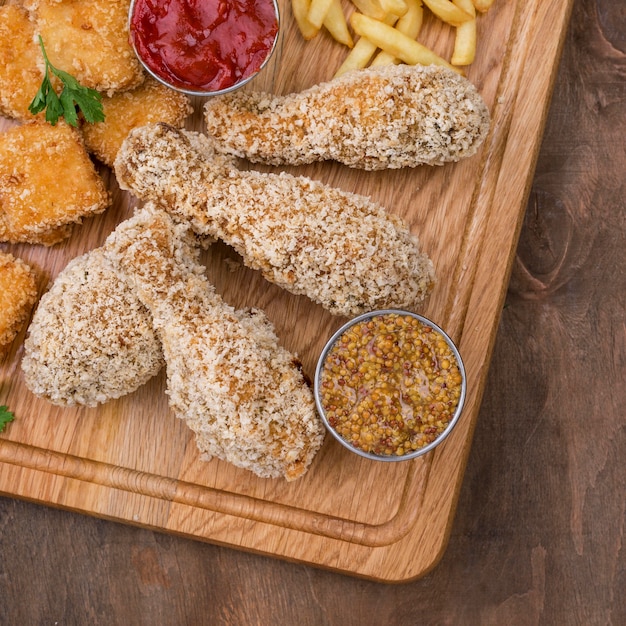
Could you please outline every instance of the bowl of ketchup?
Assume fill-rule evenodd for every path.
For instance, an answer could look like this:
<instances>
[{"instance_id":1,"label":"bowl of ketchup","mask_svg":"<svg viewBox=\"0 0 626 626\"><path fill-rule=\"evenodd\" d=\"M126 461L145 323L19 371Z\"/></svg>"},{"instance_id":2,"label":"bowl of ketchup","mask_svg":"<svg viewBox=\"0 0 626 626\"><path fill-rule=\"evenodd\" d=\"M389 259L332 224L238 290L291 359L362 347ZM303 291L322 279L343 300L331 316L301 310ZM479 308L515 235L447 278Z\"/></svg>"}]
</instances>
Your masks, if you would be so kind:
<instances>
[{"instance_id":1,"label":"bowl of ketchup","mask_svg":"<svg viewBox=\"0 0 626 626\"><path fill-rule=\"evenodd\" d=\"M130 42L143 66L155 79L176 90L192 95L208 96L229 92L246 84L267 64L275 48L279 30L279 12L276 0L132 0L129 13L129 30Z\"/></svg>"}]
</instances>

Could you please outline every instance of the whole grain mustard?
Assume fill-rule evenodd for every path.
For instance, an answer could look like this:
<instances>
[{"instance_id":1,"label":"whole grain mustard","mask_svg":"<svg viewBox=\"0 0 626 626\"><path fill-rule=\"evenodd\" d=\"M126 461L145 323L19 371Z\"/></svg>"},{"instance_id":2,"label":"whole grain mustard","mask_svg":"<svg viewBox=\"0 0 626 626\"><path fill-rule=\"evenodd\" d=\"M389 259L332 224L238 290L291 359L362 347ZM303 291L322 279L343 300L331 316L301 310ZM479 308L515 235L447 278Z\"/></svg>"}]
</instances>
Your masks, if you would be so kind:
<instances>
[{"instance_id":1,"label":"whole grain mustard","mask_svg":"<svg viewBox=\"0 0 626 626\"><path fill-rule=\"evenodd\" d=\"M462 388L462 375L454 352L442 334L413 316L396 313L385 313L356 323L337 339L327 353L320 375L320 400L329 424L344 439L354 447L368 453L384 456L402 456L413 452L431 443L443 433L453 417L460 400Z\"/></svg>"}]
</instances>

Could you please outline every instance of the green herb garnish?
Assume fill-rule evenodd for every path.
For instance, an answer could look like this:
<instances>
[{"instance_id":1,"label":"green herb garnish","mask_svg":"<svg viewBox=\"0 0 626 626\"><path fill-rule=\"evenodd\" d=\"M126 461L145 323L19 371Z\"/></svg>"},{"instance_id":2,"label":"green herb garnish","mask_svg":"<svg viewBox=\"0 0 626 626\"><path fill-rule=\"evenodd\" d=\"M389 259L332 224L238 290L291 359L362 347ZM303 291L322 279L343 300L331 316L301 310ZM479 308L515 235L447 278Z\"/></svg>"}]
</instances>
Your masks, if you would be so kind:
<instances>
[{"instance_id":1,"label":"green herb garnish","mask_svg":"<svg viewBox=\"0 0 626 626\"><path fill-rule=\"evenodd\" d=\"M53 66L48 59L41 36L39 36L39 42L45 63L45 71L42 83L37 93L29 106L29 111L35 115L46 109L45 119L54 126L60 117L64 117L71 126L77 126L77 108L81 111L85 119L91 123L104 121L105 117L101 100L101 95L98 91L81 85L72 75ZM50 82L50 74L56 76L64 86L59 96Z\"/></svg>"},{"instance_id":2,"label":"green herb garnish","mask_svg":"<svg viewBox=\"0 0 626 626\"><path fill-rule=\"evenodd\" d=\"M14 420L14 414L8 410L8 408L5 404L0 407L0 432L2 432L8 423Z\"/></svg>"}]
</instances>

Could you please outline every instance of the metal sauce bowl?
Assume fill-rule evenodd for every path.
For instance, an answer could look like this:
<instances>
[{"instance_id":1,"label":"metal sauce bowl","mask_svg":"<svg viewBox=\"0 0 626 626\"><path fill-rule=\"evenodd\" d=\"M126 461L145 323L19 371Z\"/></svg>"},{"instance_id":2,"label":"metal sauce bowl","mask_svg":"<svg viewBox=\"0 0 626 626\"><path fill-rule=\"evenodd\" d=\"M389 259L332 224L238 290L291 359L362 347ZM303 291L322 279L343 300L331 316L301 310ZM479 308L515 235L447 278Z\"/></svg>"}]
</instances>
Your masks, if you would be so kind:
<instances>
[{"instance_id":1,"label":"metal sauce bowl","mask_svg":"<svg viewBox=\"0 0 626 626\"><path fill-rule=\"evenodd\" d=\"M455 426L462 412L466 394L466 374L463 362L456 346L449 336L440 327L430 320L413 312L395 309L386 309L366 313L356 317L345 324L334 333L325 346L319 358L316 369L314 381L314 394L318 411L328 431L345 448L358 455L375 461L394 462L410 460L426 454L441 443L448 436ZM329 422L321 396L321 378L326 359L331 349L347 330L359 323L378 316L384 316L389 314L394 314L413 317L440 334L446 342L456 360L461 378L459 400L453 415L445 429L438 435L436 439L420 448L402 455L385 455L368 452L353 446L348 440L341 436Z\"/></svg>"},{"instance_id":2,"label":"metal sauce bowl","mask_svg":"<svg viewBox=\"0 0 626 626\"><path fill-rule=\"evenodd\" d=\"M140 54L136 47L132 29L132 18L135 10L136 0L131 0L127 22L130 44L137 58L147 73L159 82L168 87L176 91L192 96L200 96L207 97L219 95L234 91L244 86L256 77L263 69L267 65L274 53L281 30L281 18L277 0L271 0L273 5L277 23L277 32L271 47L258 70L230 86L222 89L213 91L200 89L186 88L171 83L152 70Z\"/></svg>"}]
</instances>

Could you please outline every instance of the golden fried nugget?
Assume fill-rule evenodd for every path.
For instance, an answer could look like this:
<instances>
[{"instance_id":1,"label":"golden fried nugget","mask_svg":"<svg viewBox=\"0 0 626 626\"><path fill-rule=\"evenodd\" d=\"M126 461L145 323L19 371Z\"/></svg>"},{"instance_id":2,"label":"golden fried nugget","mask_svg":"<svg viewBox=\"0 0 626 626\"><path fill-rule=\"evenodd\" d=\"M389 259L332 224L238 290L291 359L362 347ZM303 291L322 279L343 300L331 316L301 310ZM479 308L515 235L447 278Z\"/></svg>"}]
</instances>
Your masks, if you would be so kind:
<instances>
[{"instance_id":1,"label":"golden fried nugget","mask_svg":"<svg viewBox=\"0 0 626 626\"><path fill-rule=\"evenodd\" d=\"M33 119L32 114L28 111L28 107L38 90L43 78L43 73L41 53L35 39L35 32L33 23L29 19L28 14L23 8L13 5L0 6L0 114L17 119Z\"/></svg>"},{"instance_id":2,"label":"golden fried nugget","mask_svg":"<svg viewBox=\"0 0 626 626\"><path fill-rule=\"evenodd\" d=\"M16 258L11 254L0 251L0 355L4 354L27 318L37 298L37 289L35 275L30 266L20 259Z\"/></svg>"},{"instance_id":3,"label":"golden fried nugget","mask_svg":"<svg viewBox=\"0 0 626 626\"><path fill-rule=\"evenodd\" d=\"M69 234L68 225L79 223L84 216L102 212L109 204L109 195L85 149L79 133L62 121L55 126L44 122L34 121L10 129L0 135L0 241L38 243L49 245Z\"/></svg>"},{"instance_id":4,"label":"golden fried nugget","mask_svg":"<svg viewBox=\"0 0 626 626\"><path fill-rule=\"evenodd\" d=\"M132 129L153 122L165 122L176 127L182 127L185 120L193 111L189 98L184 94L175 91L150 78L146 78L145 82L133 90L117 93L109 97L103 97L103 108L106 121L94 124L85 124L82 129L86 149L107 165L112 166L118 151L123 141Z\"/></svg>"},{"instance_id":5,"label":"golden fried nugget","mask_svg":"<svg viewBox=\"0 0 626 626\"><path fill-rule=\"evenodd\" d=\"M142 83L145 76L128 40L128 14L131 0L106 0L95 2L91 0L31 0L26 4L35 17L36 33L41 35L50 61L54 66L70 73L83 85L104 92L111 92L133 88Z\"/></svg>"}]
</instances>

